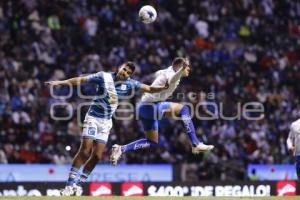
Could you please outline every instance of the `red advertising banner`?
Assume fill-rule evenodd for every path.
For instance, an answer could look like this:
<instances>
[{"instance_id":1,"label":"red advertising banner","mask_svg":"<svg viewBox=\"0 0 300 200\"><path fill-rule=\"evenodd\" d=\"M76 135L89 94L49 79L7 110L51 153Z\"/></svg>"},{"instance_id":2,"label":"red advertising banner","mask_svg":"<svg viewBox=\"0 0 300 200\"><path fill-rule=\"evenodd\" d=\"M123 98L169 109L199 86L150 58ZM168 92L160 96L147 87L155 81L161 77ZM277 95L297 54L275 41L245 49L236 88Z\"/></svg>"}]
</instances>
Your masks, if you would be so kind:
<instances>
[{"instance_id":1,"label":"red advertising banner","mask_svg":"<svg viewBox=\"0 0 300 200\"><path fill-rule=\"evenodd\" d=\"M122 196L144 196L144 187L142 183L140 182L126 182L121 184L121 192Z\"/></svg>"},{"instance_id":2,"label":"red advertising banner","mask_svg":"<svg viewBox=\"0 0 300 200\"><path fill-rule=\"evenodd\" d=\"M276 192L277 196L296 196L297 194L297 190L296 181L278 181L276 185Z\"/></svg>"},{"instance_id":3,"label":"red advertising banner","mask_svg":"<svg viewBox=\"0 0 300 200\"><path fill-rule=\"evenodd\" d=\"M292 181L261 181L225 182L205 181L206 182L127 182L118 183L104 182L93 182L84 184L83 193L84 196L143 196L191 196L197 197L214 196L237 197L252 197L275 196L290 196L299 195L300 191L296 189L300 187L300 182ZM0 196L60 196L60 190L65 187L65 182L15 182L13 183L0 183Z\"/></svg>"},{"instance_id":4,"label":"red advertising banner","mask_svg":"<svg viewBox=\"0 0 300 200\"><path fill-rule=\"evenodd\" d=\"M113 192L112 191L112 185L111 183L103 182L92 182L91 184L90 182L89 190L89 194L92 196L112 196Z\"/></svg>"}]
</instances>

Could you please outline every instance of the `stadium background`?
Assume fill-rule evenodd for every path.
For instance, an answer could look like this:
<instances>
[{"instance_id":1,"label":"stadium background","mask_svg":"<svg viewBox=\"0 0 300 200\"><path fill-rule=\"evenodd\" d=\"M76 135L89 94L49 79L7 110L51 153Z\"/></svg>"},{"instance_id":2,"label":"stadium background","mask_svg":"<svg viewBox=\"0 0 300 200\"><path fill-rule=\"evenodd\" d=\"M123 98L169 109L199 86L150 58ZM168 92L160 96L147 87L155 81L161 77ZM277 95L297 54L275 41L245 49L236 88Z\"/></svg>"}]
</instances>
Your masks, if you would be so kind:
<instances>
[{"instance_id":1,"label":"stadium background","mask_svg":"<svg viewBox=\"0 0 300 200\"><path fill-rule=\"evenodd\" d=\"M131 60L139 64L135 78L147 82L147 75L159 69L169 66L172 59L179 55L187 55L191 58L192 72L189 78L183 80L177 92L187 94L193 92L198 94L196 99L186 95L173 99L177 101L184 101L196 104L202 101L223 103L225 107L224 112L226 116L235 116L237 109L236 104L256 101L262 103L265 109L264 118L258 121L236 120L214 120L206 121L194 120L198 135L205 142L216 145L215 151L199 156L192 155L190 144L180 123L166 120L162 123L160 139L162 147L154 150L128 154L122 160L122 164L172 164L175 174L182 173L175 180L198 182L203 180L244 181L251 179L247 174L248 164L290 164L294 160L285 147L290 123L298 117L300 87L298 83L300 76L299 48L300 38L300 2L290 0L238 0L232 1L218 0L161 0L155 1L117 0L75 0L71 1L57 0L50 1L22 0L17 1L7 0L0 3L0 164L69 164L79 145L81 132L76 120L76 105L85 101L74 94L64 101L73 104L74 116L71 120L59 121L50 118L50 105L64 100L51 98L49 89L44 85L44 81L68 78L103 70L114 70L122 61ZM115 120L108 147L115 143L126 143L144 135L140 125L136 120L122 121ZM144 4L151 4L158 10L158 20L149 26L139 22L137 16L138 9ZM68 111L58 106L56 116L66 116ZM60 88L58 95L68 94L68 89ZM109 147L104 156L103 163L108 163ZM83 91L92 92L92 88L85 86ZM203 94L214 94L214 99L209 98ZM65 145L71 145L71 150L66 152ZM133 101L134 104L141 96L137 96Z\"/></svg>"}]
</instances>

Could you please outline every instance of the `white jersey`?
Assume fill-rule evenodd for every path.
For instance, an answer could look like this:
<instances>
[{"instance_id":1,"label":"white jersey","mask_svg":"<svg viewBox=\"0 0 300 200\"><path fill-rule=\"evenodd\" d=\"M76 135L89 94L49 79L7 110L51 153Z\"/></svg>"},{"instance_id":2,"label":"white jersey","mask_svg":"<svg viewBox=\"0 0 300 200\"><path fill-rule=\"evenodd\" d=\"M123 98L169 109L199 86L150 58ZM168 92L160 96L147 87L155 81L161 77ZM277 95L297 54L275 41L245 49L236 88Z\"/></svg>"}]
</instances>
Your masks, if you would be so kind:
<instances>
[{"instance_id":1,"label":"white jersey","mask_svg":"<svg viewBox=\"0 0 300 200\"><path fill-rule=\"evenodd\" d=\"M169 82L169 88L158 93L144 93L144 94L141 99L141 102L159 102L164 101L170 97L173 93L177 87L179 83L181 78L182 72L175 72L172 66L171 66L167 68L166 69L157 71L155 74L155 79L151 85L152 86L165 86L166 82Z\"/></svg>"},{"instance_id":2,"label":"white jersey","mask_svg":"<svg viewBox=\"0 0 300 200\"><path fill-rule=\"evenodd\" d=\"M300 155L300 119L298 119L291 124L290 129L289 135L287 140L287 144L288 148L294 147L295 149L295 155Z\"/></svg>"}]
</instances>

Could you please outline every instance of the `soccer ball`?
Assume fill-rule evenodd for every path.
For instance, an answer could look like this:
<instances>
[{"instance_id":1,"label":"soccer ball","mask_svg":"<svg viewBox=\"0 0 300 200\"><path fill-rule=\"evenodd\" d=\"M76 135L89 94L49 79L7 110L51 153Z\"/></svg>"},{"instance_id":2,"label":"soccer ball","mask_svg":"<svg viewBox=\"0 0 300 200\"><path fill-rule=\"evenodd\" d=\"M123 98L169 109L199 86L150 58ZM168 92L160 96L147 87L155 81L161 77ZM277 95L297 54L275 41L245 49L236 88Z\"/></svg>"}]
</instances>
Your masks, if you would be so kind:
<instances>
[{"instance_id":1,"label":"soccer ball","mask_svg":"<svg viewBox=\"0 0 300 200\"><path fill-rule=\"evenodd\" d=\"M142 22L147 24L150 23L154 22L156 20L157 14L156 10L151 6L149 5L145 5L147 6L143 6L139 11L139 17Z\"/></svg>"}]
</instances>

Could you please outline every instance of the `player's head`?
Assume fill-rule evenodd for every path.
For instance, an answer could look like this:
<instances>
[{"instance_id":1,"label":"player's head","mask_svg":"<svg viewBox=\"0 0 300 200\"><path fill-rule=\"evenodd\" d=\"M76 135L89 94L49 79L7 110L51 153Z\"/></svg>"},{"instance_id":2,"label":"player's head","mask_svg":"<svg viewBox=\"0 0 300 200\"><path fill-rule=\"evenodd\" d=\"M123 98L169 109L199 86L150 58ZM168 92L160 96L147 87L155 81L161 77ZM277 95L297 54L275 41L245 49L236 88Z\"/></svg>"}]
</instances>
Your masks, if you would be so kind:
<instances>
[{"instance_id":1,"label":"player's head","mask_svg":"<svg viewBox=\"0 0 300 200\"><path fill-rule=\"evenodd\" d=\"M134 73L135 69L135 64L132 62L129 61L124 63L118 68L117 74L118 75L116 75L119 80L126 80L128 78Z\"/></svg>"},{"instance_id":2,"label":"player's head","mask_svg":"<svg viewBox=\"0 0 300 200\"><path fill-rule=\"evenodd\" d=\"M181 57L177 57L173 60L172 65L174 70L176 71L180 69L184 64L186 67L183 73L184 78L185 77L189 76L190 68L190 63L188 58Z\"/></svg>"}]
</instances>

